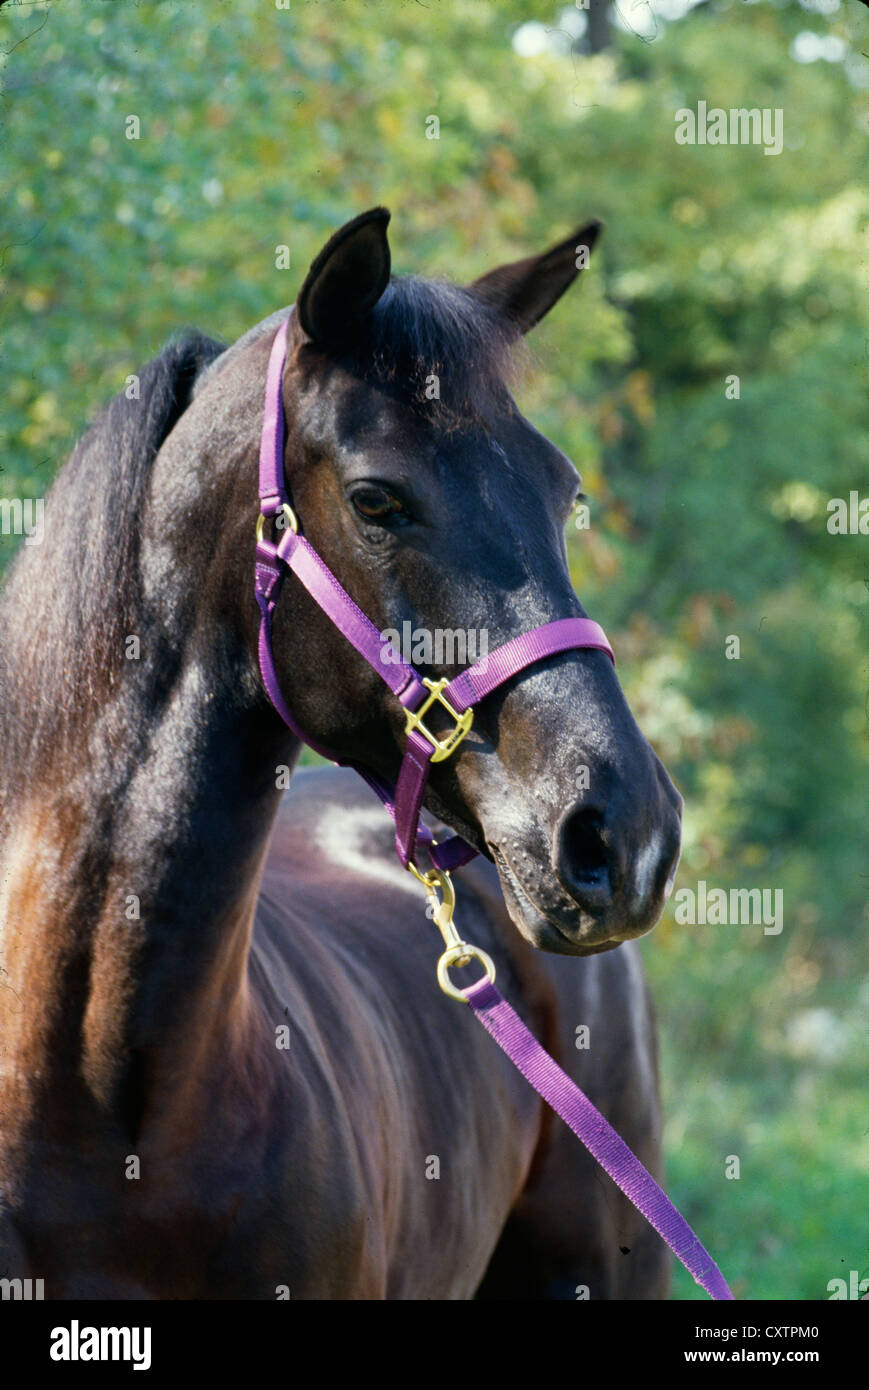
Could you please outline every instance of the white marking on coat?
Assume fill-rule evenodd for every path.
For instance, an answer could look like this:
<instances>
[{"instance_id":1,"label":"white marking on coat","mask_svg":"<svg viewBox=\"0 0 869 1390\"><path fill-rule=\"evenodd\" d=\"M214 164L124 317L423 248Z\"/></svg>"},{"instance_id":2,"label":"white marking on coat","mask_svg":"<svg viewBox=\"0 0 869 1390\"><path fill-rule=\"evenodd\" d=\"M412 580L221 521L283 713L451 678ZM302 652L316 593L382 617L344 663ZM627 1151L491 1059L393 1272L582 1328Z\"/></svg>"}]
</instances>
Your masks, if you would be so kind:
<instances>
[{"instance_id":1,"label":"white marking on coat","mask_svg":"<svg viewBox=\"0 0 869 1390\"><path fill-rule=\"evenodd\" d=\"M397 858L384 860L377 835L383 832L383 810L378 807L359 809L332 807L321 813L316 825L315 840L318 848L333 862L363 877L394 886L415 894L420 891L417 882L400 864Z\"/></svg>"}]
</instances>

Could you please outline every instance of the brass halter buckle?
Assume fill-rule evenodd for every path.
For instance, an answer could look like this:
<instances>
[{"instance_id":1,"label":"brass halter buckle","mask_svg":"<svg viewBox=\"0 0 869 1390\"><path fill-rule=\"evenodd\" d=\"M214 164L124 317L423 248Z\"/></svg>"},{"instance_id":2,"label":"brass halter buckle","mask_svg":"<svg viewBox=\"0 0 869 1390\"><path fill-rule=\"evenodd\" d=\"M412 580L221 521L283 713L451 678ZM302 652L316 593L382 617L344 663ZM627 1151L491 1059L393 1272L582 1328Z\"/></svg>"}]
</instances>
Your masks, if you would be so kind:
<instances>
[{"instance_id":1,"label":"brass halter buckle","mask_svg":"<svg viewBox=\"0 0 869 1390\"><path fill-rule=\"evenodd\" d=\"M423 677L422 681L430 693L416 711L405 710L405 731L408 735L416 729L434 748L430 761L436 763L449 757L466 735L473 723L473 709L470 708L462 713L458 712L444 696L443 691L449 683L446 677L435 681ZM439 703L454 721L455 727L442 738L438 738L423 722L423 718L434 702Z\"/></svg>"}]
</instances>

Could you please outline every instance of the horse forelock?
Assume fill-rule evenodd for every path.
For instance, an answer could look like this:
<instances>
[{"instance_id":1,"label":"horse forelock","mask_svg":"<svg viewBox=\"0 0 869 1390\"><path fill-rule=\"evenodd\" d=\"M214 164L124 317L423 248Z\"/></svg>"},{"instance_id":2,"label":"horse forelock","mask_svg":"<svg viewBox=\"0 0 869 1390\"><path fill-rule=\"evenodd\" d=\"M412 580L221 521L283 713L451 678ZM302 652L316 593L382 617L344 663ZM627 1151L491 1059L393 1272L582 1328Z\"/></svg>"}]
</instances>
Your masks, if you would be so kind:
<instances>
[{"instance_id":1,"label":"horse forelock","mask_svg":"<svg viewBox=\"0 0 869 1390\"><path fill-rule=\"evenodd\" d=\"M342 364L362 379L399 396L403 403L424 413L443 426L478 418L481 407L495 400L505 401L522 359L518 349L521 339L514 325L465 288L445 280L408 276L393 277L358 335L341 356Z\"/></svg>"}]
</instances>

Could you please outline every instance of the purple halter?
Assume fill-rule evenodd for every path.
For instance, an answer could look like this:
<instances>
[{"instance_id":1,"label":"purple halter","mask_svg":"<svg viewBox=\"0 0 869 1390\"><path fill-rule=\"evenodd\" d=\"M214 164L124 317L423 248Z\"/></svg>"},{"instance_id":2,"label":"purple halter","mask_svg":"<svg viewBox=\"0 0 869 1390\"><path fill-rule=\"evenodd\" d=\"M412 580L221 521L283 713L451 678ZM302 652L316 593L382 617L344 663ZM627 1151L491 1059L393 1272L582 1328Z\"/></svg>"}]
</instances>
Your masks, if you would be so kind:
<instances>
[{"instance_id":1,"label":"purple halter","mask_svg":"<svg viewBox=\"0 0 869 1390\"><path fill-rule=\"evenodd\" d=\"M353 601L299 530L284 484L284 421L282 386L289 320L285 320L275 336L269 360L260 453L259 485L261 514L257 527L255 595L260 608L259 662L267 693L278 714L301 740L331 760L354 767L376 792L395 821L398 858L424 883L434 906L434 918L448 946L438 964L438 979L447 993L468 1003L482 1024L535 1089L564 1120L633 1203L650 1222L697 1281L714 1299L733 1299L720 1270L660 1186L573 1081L546 1052L494 986L494 966L486 953L460 939L451 921L455 897L448 871L469 861L477 853L460 835L436 845L420 814L431 763L452 755L472 724L473 706L517 673L554 654L578 648L597 648L616 660L602 628L590 619L570 618L543 625L506 642L487 657L485 671L478 661L450 682L427 680L393 651L384 663L384 643L378 630ZM354 761L340 759L300 729L281 692L271 646L272 620L283 579L291 570L327 615L396 695L406 711L407 744L395 787ZM450 964L462 964L475 956L484 964L488 975L462 992L451 985L447 972ZM454 728L443 738L436 737L422 721L435 701L454 719ZM282 515L287 523L276 542L264 538L264 519ZM422 875L414 862L420 846L426 849L435 868Z\"/></svg>"},{"instance_id":2,"label":"purple halter","mask_svg":"<svg viewBox=\"0 0 869 1390\"><path fill-rule=\"evenodd\" d=\"M543 625L508 641L488 655L485 664L475 662L451 682L426 680L391 648L387 653L380 632L349 596L307 540L297 532L297 522L284 486L284 417L281 388L289 320L285 321L275 336L269 362L260 453L259 487L262 518L283 516L287 523L277 542L264 539L262 519L258 527L256 559L256 596L261 612L259 660L265 686L274 707L295 734L322 755L355 768L372 787L395 820L397 853L405 868L415 860L419 845L426 849L436 867L446 871L469 861L477 852L458 835L436 846L420 815L431 763L451 755L472 725L474 705L520 671L552 655L576 648L597 648L616 660L601 626L586 618L566 618ZM397 782L393 787L355 761L339 759L299 727L282 695L271 648L272 620L284 576L292 570L321 608L396 695L406 711L407 742ZM430 732L423 720L435 701L454 719L454 728L443 739Z\"/></svg>"}]
</instances>

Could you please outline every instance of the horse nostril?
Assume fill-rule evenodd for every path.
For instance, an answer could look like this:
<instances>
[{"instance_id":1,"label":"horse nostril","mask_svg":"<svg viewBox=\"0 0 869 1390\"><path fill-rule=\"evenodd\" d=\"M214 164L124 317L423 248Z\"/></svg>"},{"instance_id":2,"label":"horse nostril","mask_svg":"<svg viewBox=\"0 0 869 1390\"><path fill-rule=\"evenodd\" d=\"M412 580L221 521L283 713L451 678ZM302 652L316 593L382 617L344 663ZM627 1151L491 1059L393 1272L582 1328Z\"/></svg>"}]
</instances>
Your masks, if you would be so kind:
<instances>
[{"instance_id":1,"label":"horse nostril","mask_svg":"<svg viewBox=\"0 0 869 1390\"><path fill-rule=\"evenodd\" d=\"M589 807L572 811L562 821L558 837L556 870L563 887L581 906L592 908L605 907L612 899L611 855L603 837L604 818L600 811Z\"/></svg>"}]
</instances>

